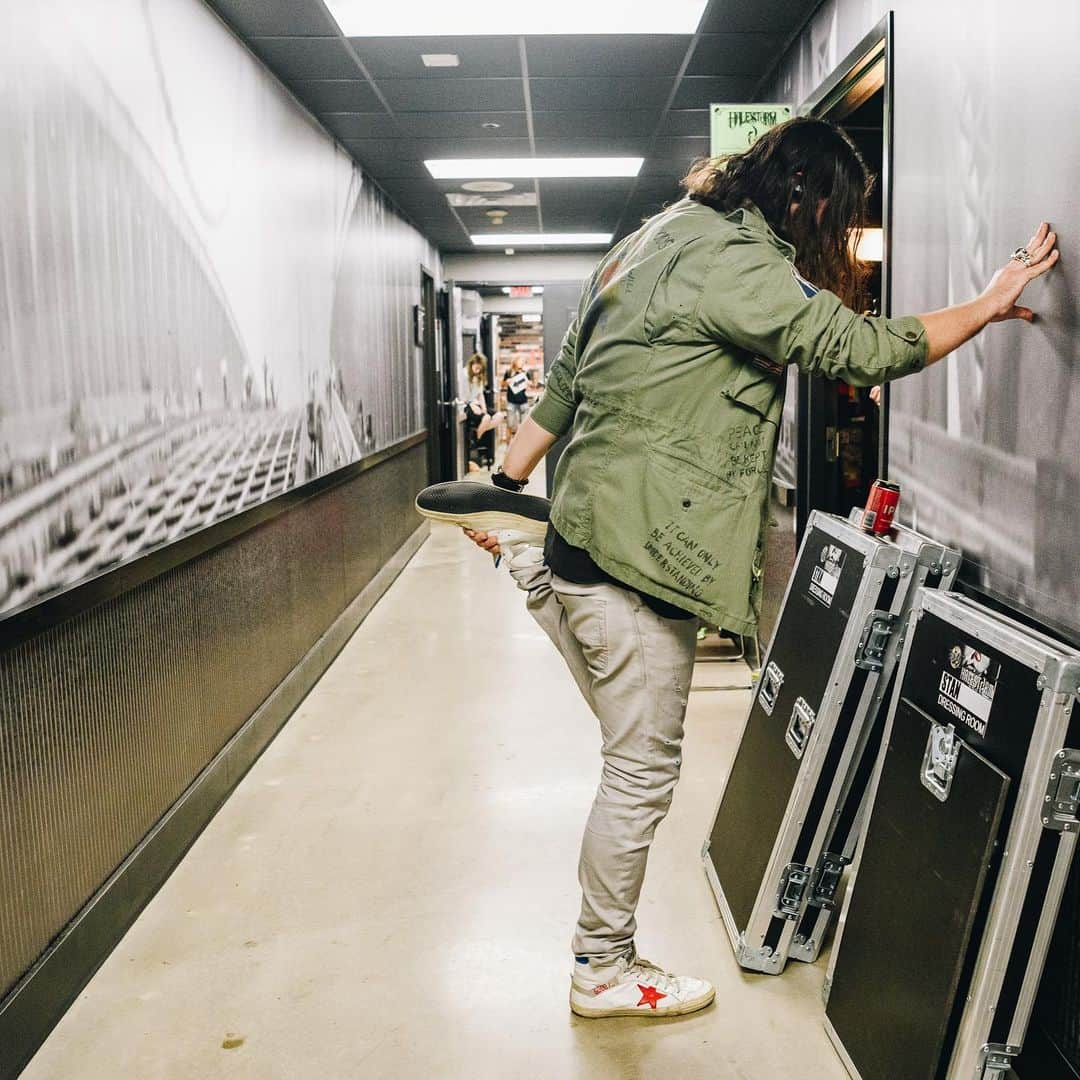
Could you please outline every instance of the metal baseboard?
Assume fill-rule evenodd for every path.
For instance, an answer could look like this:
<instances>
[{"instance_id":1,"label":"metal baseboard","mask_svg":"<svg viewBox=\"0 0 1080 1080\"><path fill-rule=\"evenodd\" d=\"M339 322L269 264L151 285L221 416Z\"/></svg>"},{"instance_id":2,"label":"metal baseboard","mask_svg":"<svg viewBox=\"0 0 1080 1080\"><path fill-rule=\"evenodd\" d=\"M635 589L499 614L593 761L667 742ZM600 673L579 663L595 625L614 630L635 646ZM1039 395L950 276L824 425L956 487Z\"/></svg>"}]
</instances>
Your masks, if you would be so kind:
<instances>
[{"instance_id":1,"label":"metal baseboard","mask_svg":"<svg viewBox=\"0 0 1080 1080\"><path fill-rule=\"evenodd\" d=\"M52 1030L256 760L275 737L374 606L420 548L429 534L426 522L418 527L248 720L239 729L101 887L0 1004L0 1080L11 1080L22 1071Z\"/></svg>"}]
</instances>

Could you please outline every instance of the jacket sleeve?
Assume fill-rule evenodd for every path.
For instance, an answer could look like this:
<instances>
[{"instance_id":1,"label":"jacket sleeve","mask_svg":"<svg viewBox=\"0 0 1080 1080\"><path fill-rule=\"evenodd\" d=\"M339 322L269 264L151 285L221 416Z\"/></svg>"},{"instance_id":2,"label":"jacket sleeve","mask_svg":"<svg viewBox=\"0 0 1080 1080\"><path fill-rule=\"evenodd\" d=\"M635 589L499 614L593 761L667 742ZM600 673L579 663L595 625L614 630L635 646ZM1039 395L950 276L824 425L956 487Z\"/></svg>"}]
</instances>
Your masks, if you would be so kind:
<instances>
[{"instance_id":1,"label":"jacket sleeve","mask_svg":"<svg viewBox=\"0 0 1080 1080\"><path fill-rule=\"evenodd\" d=\"M803 373L842 380L856 386L873 386L923 369L928 350L924 325L914 316L891 319L860 315L845 306L834 293L816 289L798 276L792 264L770 244L749 231L739 230L734 239L717 248L707 269L697 314L706 337L723 340L780 364L795 363Z\"/></svg>"},{"instance_id":2,"label":"jacket sleeve","mask_svg":"<svg viewBox=\"0 0 1080 1080\"><path fill-rule=\"evenodd\" d=\"M577 344L578 319L576 315L565 335L558 355L547 375L545 388L542 397L530 414L533 420L551 434L561 436L570 429L578 404L579 398L575 391L574 382L577 366Z\"/></svg>"}]
</instances>

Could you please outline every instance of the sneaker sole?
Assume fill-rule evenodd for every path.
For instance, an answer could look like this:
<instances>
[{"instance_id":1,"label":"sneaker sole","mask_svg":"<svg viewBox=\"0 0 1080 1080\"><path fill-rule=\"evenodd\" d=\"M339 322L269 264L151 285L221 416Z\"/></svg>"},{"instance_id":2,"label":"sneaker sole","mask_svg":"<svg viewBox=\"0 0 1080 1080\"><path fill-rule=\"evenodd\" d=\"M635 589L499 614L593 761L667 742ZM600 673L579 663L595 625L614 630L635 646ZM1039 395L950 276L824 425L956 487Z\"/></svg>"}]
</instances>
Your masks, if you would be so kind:
<instances>
[{"instance_id":1,"label":"sneaker sole","mask_svg":"<svg viewBox=\"0 0 1080 1080\"><path fill-rule=\"evenodd\" d=\"M589 1009L576 1003L571 994L570 1009L577 1016L590 1019L631 1016L643 1017L649 1019L661 1019L667 1017L685 1015L705 1008L715 1000L715 987L707 995L681 1004L677 1006L654 1010L637 1007L629 1007L614 1009Z\"/></svg>"},{"instance_id":2,"label":"sneaker sole","mask_svg":"<svg viewBox=\"0 0 1080 1080\"><path fill-rule=\"evenodd\" d=\"M490 486L465 482L452 482L432 486L420 492L415 501L416 512L429 519L478 531L490 532L513 531L521 535L521 539L542 547L546 537L549 505L548 500L504 491ZM520 500L521 512L509 509L516 500Z\"/></svg>"}]
</instances>

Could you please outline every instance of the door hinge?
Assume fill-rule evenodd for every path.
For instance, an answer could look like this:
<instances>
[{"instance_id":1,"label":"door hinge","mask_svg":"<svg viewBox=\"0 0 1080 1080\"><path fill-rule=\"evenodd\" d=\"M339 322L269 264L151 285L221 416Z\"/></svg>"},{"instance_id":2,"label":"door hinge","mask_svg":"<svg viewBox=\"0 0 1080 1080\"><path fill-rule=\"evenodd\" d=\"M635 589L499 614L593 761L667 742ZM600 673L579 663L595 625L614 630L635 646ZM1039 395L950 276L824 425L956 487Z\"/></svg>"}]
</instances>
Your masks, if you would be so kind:
<instances>
[{"instance_id":1,"label":"door hinge","mask_svg":"<svg viewBox=\"0 0 1080 1080\"><path fill-rule=\"evenodd\" d=\"M800 697L795 702L785 735L785 740L797 759L801 759L805 751L816 717L815 712L804 698Z\"/></svg>"},{"instance_id":2,"label":"door hinge","mask_svg":"<svg viewBox=\"0 0 1080 1080\"><path fill-rule=\"evenodd\" d=\"M948 799L959 756L961 741L956 735L954 726L932 723L922 764L921 782L939 801L944 802Z\"/></svg>"},{"instance_id":3,"label":"door hinge","mask_svg":"<svg viewBox=\"0 0 1080 1080\"><path fill-rule=\"evenodd\" d=\"M900 618L897 614L881 610L872 610L865 623L856 650L854 665L860 669L878 673L883 670L885 653L891 636Z\"/></svg>"},{"instance_id":4,"label":"door hinge","mask_svg":"<svg viewBox=\"0 0 1080 1080\"><path fill-rule=\"evenodd\" d=\"M1042 822L1047 829L1060 832L1076 832L1080 823L1080 749L1065 748L1059 751L1053 759L1045 794Z\"/></svg>"},{"instance_id":5,"label":"door hinge","mask_svg":"<svg viewBox=\"0 0 1080 1080\"><path fill-rule=\"evenodd\" d=\"M781 875L777 893L776 916L788 920L797 920L801 915L804 897L811 877L812 869L809 865L790 862Z\"/></svg>"}]
</instances>

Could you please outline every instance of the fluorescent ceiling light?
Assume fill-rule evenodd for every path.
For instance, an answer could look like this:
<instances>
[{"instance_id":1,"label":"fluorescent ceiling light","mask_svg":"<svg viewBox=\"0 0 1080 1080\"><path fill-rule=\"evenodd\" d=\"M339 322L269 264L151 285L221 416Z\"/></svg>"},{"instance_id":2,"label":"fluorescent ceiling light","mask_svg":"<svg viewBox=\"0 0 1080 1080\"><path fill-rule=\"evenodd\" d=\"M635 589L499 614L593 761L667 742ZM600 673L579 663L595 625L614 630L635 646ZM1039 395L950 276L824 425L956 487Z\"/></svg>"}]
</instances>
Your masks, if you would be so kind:
<instances>
[{"instance_id":1,"label":"fluorescent ceiling light","mask_svg":"<svg viewBox=\"0 0 1080 1080\"><path fill-rule=\"evenodd\" d=\"M584 246L605 245L611 242L612 233L557 233L511 234L504 233L471 235L470 238L476 246L502 246L506 245L527 246Z\"/></svg>"},{"instance_id":2,"label":"fluorescent ceiling light","mask_svg":"<svg viewBox=\"0 0 1080 1080\"><path fill-rule=\"evenodd\" d=\"M531 288L531 296L542 295L544 290L542 286L533 286L524 288ZM509 286L503 286L501 289L502 293L508 296L513 295L515 287Z\"/></svg>"},{"instance_id":3,"label":"fluorescent ceiling light","mask_svg":"<svg viewBox=\"0 0 1080 1080\"><path fill-rule=\"evenodd\" d=\"M421 58L424 66L431 68L437 68L458 67L460 63L458 55L449 53L434 53L430 54L421 54Z\"/></svg>"},{"instance_id":4,"label":"fluorescent ceiling light","mask_svg":"<svg viewBox=\"0 0 1080 1080\"><path fill-rule=\"evenodd\" d=\"M608 157L602 158L488 158L466 159L433 159L423 162L434 179L492 178L533 178L636 177L644 161L641 157Z\"/></svg>"},{"instance_id":5,"label":"fluorescent ceiling light","mask_svg":"<svg viewBox=\"0 0 1080 1080\"><path fill-rule=\"evenodd\" d=\"M326 0L326 5L344 35L351 37L410 37L422 33L424 37L444 36L527 35L561 34L570 35L606 34L693 34L698 28L707 0L667 0L662 4L628 4L623 0L545 0L541 4L471 5L446 4L444 0L415 0L408 4L375 4L368 0Z\"/></svg>"}]
</instances>

